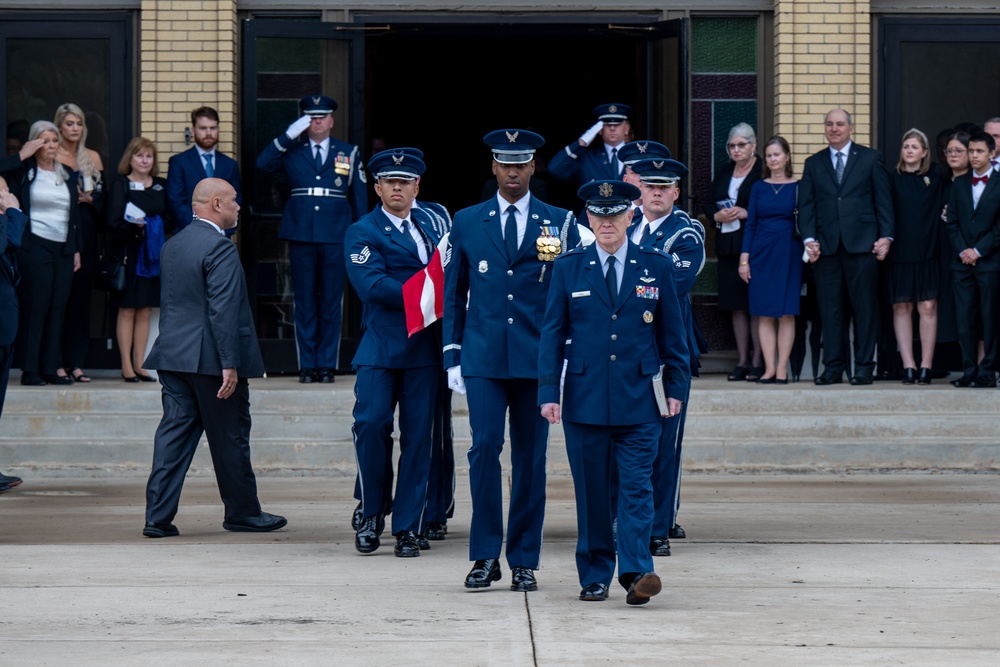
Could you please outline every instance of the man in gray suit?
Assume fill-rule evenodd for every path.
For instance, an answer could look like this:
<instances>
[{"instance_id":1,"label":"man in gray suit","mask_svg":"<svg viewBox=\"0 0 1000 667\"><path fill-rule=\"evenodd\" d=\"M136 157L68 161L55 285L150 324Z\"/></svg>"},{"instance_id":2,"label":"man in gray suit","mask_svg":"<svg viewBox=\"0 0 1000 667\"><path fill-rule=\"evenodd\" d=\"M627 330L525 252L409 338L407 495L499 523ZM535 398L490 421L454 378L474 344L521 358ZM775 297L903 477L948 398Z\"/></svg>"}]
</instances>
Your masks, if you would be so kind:
<instances>
[{"instance_id":1,"label":"man in gray suit","mask_svg":"<svg viewBox=\"0 0 1000 667\"><path fill-rule=\"evenodd\" d=\"M224 237L225 231L236 226L240 208L234 187L221 179L210 178L200 181L192 194L193 222L164 245L161 257L161 295L160 334L143 367L157 370L162 387L163 417L155 435L152 469L147 485L146 523L142 534L148 537L167 537L180 535L173 523L185 477L203 432L206 432L221 497L225 507L224 529L232 531L267 532L286 526L286 518L261 512L250 456L249 439L251 425L248 377L262 377L264 368L253 324L243 272L235 245Z\"/></svg>"}]
</instances>

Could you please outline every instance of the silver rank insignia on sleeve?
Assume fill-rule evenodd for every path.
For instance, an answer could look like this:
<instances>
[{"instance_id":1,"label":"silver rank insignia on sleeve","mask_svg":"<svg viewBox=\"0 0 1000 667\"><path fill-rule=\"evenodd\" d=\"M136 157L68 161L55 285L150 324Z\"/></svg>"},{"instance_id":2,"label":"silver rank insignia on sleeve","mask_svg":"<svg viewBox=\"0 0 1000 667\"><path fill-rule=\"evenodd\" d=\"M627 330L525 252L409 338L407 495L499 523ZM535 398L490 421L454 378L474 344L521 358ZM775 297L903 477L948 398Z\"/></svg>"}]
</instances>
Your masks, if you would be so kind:
<instances>
[{"instance_id":1,"label":"silver rank insignia on sleeve","mask_svg":"<svg viewBox=\"0 0 1000 667\"><path fill-rule=\"evenodd\" d=\"M350 255L352 263L356 264L361 265L367 262L371 255L370 247L366 246L358 253L353 253Z\"/></svg>"}]
</instances>

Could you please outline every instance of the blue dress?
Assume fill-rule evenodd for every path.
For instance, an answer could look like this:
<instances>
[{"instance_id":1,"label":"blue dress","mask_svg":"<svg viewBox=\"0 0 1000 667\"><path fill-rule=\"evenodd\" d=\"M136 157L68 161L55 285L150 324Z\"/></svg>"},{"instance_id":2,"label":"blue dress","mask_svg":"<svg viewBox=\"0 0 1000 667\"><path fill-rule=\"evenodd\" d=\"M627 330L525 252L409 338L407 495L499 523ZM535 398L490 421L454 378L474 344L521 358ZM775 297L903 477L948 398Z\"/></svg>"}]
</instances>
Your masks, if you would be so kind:
<instances>
[{"instance_id":1,"label":"blue dress","mask_svg":"<svg viewBox=\"0 0 1000 667\"><path fill-rule=\"evenodd\" d=\"M749 286L749 309L751 315L779 318L785 315L799 315L802 278L803 243L795 237L795 212L798 182L774 185L761 180L753 184L750 196L742 251L749 254L750 277Z\"/></svg>"}]
</instances>

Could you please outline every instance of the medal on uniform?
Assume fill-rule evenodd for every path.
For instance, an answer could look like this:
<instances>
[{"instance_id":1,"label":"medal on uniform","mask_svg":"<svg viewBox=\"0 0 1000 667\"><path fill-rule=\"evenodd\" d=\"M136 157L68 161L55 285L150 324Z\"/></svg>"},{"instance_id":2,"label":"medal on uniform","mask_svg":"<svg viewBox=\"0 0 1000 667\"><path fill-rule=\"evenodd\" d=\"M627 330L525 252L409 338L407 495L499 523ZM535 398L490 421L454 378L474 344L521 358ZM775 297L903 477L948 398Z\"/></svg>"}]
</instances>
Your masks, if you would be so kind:
<instances>
[{"instance_id":1,"label":"medal on uniform","mask_svg":"<svg viewBox=\"0 0 1000 667\"><path fill-rule=\"evenodd\" d=\"M485 260L483 260L479 262L478 269L479 272L485 274L488 270L488 262Z\"/></svg>"},{"instance_id":2,"label":"medal on uniform","mask_svg":"<svg viewBox=\"0 0 1000 667\"><path fill-rule=\"evenodd\" d=\"M635 288L637 298L658 300L659 296L659 287L638 285Z\"/></svg>"},{"instance_id":3,"label":"medal on uniform","mask_svg":"<svg viewBox=\"0 0 1000 667\"><path fill-rule=\"evenodd\" d=\"M545 262L552 262L562 251L562 245L559 236L559 231L558 227L552 226L540 226L540 235L536 240L537 260Z\"/></svg>"},{"instance_id":4,"label":"medal on uniform","mask_svg":"<svg viewBox=\"0 0 1000 667\"><path fill-rule=\"evenodd\" d=\"M335 158L334 167L336 174L340 176L346 176L350 174L350 158L342 152L339 152Z\"/></svg>"},{"instance_id":5,"label":"medal on uniform","mask_svg":"<svg viewBox=\"0 0 1000 667\"><path fill-rule=\"evenodd\" d=\"M343 183L343 182L339 175L335 180L334 183L336 187L341 187Z\"/></svg>"},{"instance_id":6,"label":"medal on uniform","mask_svg":"<svg viewBox=\"0 0 1000 667\"><path fill-rule=\"evenodd\" d=\"M649 312L648 310L643 313L643 321L648 324L653 322L653 315L650 310Z\"/></svg>"}]
</instances>

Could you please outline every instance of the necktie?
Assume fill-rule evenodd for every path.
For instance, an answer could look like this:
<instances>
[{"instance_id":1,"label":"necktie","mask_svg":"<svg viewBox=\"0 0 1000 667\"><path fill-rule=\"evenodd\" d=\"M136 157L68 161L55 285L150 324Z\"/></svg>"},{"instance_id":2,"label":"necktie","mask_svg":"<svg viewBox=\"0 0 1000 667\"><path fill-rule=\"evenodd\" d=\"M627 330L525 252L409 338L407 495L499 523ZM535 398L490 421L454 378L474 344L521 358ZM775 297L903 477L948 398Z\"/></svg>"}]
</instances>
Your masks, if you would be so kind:
<instances>
[{"instance_id":1,"label":"necktie","mask_svg":"<svg viewBox=\"0 0 1000 667\"><path fill-rule=\"evenodd\" d=\"M980 177L972 176L972 182L973 188L980 183L987 183L989 179L989 173Z\"/></svg>"},{"instance_id":2,"label":"necktie","mask_svg":"<svg viewBox=\"0 0 1000 667\"><path fill-rule=\"evenodd\" d=\"M205 163L205 169L207 177L214 177L214 168L213 163L212 154L206 152L203 156Z\"/></svg>"},{"instance_id":3,"label":"necktie","mask_svg":"<svg viewBox=\"0 0 1000 667\"><path fill-rule=\"evenodd\" d=\"M648 221L644 221L642 227L642 233L640 237L639 245L643 246L647 244L650 240L651 234L650 226Z\"/></svg>"},{"instance_id":4,"label":"necktie","mask_svg":"<svg viewBox=\"0 0 1000 667\"><path fill-rule=\"evenodd\" d=\"M422 262L427 263L430 255L430 250L428 241L419 225L408 220L404 220L402 225L404 233L408 234L412 240L414 230L421 241L417 244L418 250L418 254Z\"/></svg>"},{"instance_id":5,"label":"necktie","mask_svg":"<svg viewBox=\"0 0 1000 667\"><path fill-rule=\"evenodd\" d=\"M613 177L618 180L620 173L619 166L617 156L618 152L617 148L613 148L611 152L611 166Z\"/></svg>"},{"instance_id":6,"label":"necktie","mask_svg":"<svg viewBox=\"0 0 1000 667\"><path fill-rule=\"evenodd\" d=\"M323 161L322 156L321 147L318 143L315 147L315 163L317 168L321 169L323 165Z\"/></svg>"},{"instance_id":7,"label":"necktie","mask_svg":"<svg viewBox=\"0 0 1000 667\"><path fill-rule=\"evenodd\" d=\"M607 270L605 275L610 297L612 308L616 307L618 289L617 278L617 272L615 266L615 256L609 256L607 260Z\"/></svg>"},{"instance_id":8,"label":"necktie","mask_svg":"<svg viewBox=\"0 0 1000 667\"><path fill-rule=\"evenodd\" d=\"M837 183L841 184L844 172L845 166L844 160L844 156L842 152L837 152L836 157L835 170Z\"/></svg>"},{"instance_id":9,"label":"necktie","mask_svg":"<svg viewBox=\"0 0 1000 667\"><path fill-rule=\"evenodd\" d=\"M505 223L504 233L507 256L509 262L513 262L518 250L517 233L517 226L515 214L516 210L516 206L510 205L507 210L507 217Z\"/></svg>"}]
</instances>

